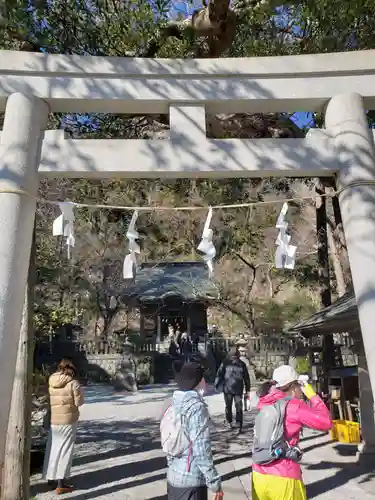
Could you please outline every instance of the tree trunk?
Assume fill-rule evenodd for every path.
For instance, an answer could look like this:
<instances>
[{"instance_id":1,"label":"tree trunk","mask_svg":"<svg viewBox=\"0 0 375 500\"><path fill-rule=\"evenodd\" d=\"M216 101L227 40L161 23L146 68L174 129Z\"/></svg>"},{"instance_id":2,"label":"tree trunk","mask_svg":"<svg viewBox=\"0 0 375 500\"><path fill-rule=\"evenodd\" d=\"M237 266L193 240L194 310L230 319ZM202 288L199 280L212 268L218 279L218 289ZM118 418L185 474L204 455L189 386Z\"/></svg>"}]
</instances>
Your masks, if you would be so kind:
<instances>
[{"instance_id":1,"label":"tree trunk","mask_svg":"<svg viewBox=\"0 0 375 500\"><path fill-rule=\"evenodd\" d=\"M342 268L336 244L334 240L333 233L331 228L329 224L327 224L327 237L329 246L331 250L330 255L335 275L336 281L337 292L340 298L342 296L346 293L346 286L343 269Z\"/></svg>"},{"instance_id":2,"label":"tree trunk","mask_svg":"<svg viewBox=\"0 0 375 500\"><path fill-rule=\"evenodd\" d=\"M30 473L31 427L32 376L33 364L33 351L34 331L32 323L33 291L34 280L35 238L35 229L30 260L28 281L25 291L25 297L22 318L18 351L13 389L6 444L1 500L29 500Z\"/></svg>"},{"instance_id":3,"label":"tree trunk","mask_svg":"<svg viewBox=\"0 0 375 500\"><path fill-rule=\"evenodd\" d=\"M353 290L352 283L351 273L345 237L341 215L341 212L339 202L337 195L334 195L336 187L334 180L328 180L329 186L327 190L329 194L333 195L331 199L334 216L334 223L332 235L333 237L333 241L340 264L345 284L345 291Z\"/></svg>"},{"instance_id":4,"label":"tree trunk","mask_svg":"<svg viewBox=\"0 0 375 500\"><path fill-rule=\"evenodd\" d=\"M317 234L318 256L318 275L320 288L321 304L323 308L331 305L330 275L329 268L328 240L327 237L327 217L326 208L325 187L322 181L318 180L315 189L317 194L316 203L316 226ZM327 377L329 369L333 367L335 358L334 347L334 343L333 334L323 336L323 351L322 355L323 369L322 390L327 393L328 387L328 379Z\"/></svg>"},{"instance_id":5,"label":"tree trunk","mask_svg":"<svg viewBox=\"0 0 375 500\"><path fill-rule=\"evenodd\" d=\"M327 225L326 202L324 195L324 187L320 180L316 186L316 192L318 195L316 201L316 225L317 235L318 257L318 272L320 288L321 303L324 308L331 304L331 295L330 284L329 263L328 244L327 235Z\"/></svg>"}]
</instances>

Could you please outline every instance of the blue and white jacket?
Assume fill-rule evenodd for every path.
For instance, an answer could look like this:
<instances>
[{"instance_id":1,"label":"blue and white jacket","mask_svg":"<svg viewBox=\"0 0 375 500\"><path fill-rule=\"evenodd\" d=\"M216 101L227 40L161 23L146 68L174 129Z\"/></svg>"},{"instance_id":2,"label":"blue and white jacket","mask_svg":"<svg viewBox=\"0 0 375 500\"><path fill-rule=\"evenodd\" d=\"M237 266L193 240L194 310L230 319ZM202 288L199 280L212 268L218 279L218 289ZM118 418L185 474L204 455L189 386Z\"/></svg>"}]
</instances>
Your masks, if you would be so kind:
<instances>
[{"instance_id":1,"label":"blue and white jacket","mask_svg":"<svg viewBox=\"0 0 375 500\"><path fill-rule=\"evenodd\" d=\"M167 479L170 484L176 487L183 488L188 488L202 486L206 485L215 493L221 490L221 479L214 465L211 447L210 428L210 418L207 406L202 397L195 390L187 391L182 391L176 390L173 395L172 404L175 410L182 418L183 428L191 443L189 448L185 451L181 457L167 456L168 468Z\"/></svg>"}]
</instances>

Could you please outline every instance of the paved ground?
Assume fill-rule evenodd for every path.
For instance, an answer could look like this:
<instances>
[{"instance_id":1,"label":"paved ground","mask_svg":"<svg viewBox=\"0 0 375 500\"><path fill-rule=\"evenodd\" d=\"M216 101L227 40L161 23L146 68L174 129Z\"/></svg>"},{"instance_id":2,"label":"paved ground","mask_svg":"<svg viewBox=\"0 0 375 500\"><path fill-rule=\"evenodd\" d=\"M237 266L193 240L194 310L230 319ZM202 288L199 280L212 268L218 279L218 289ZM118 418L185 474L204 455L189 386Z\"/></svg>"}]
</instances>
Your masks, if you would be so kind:
<instances>
[{"instance_id":1,"label":"paved ground","mask_svg":"<svg viewBox=\"0 0 375 500\"><path fill-rule=\"evenodd\" d=\"M165 459L161 451L158 439L158 424L166 398L173 392L173 387L151 387L133 395L112 393L109 387L86 387L86 404L83 408L73 472L76 491L65 497L77 500L165 500ZM375 495L375 464L371 464L372 468L355 465L355 449L351 446L338 445L330 442L329 436L306 431L302 444L305 451L303 462L304 477L307 484L309 499L323 500L354 499L373 500ZM211 395L206 398L214 421L213 438L216 464L223 478L225 497L231 500L243 500L251 498L250 489L252 418L251 412L246 414L246 433L240 440L223 426L222 395ZM46 492L37 474L32 480L32 494L39 500L48 500L55 497L53 493Z\"/></svg>"}]
</instances>

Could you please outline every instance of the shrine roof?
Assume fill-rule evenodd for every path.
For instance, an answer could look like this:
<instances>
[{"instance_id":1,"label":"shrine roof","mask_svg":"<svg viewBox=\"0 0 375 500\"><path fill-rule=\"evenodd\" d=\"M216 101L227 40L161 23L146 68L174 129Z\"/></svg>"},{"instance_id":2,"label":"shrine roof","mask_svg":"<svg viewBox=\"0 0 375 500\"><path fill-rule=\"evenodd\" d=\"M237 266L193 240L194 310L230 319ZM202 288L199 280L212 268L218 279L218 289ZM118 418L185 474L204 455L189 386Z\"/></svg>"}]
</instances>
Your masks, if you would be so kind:
<instances>
[{"instance_id":1,"label":"shrine roof","mask_svg":"<svg viewBox=\"0 0 375 500\"><path fill-rule=\"evenodd\" d=\"M148 263L143 263L137 271L135 279L126 289L123 295L124 299L136 300L138 302L149 302L164 301L167 299L178 299L184 302L195 301L208 301L217 299L219 295L219 287L214 279L210 279L207 266L204 262L190 261L186 262Z\"/></svg>"},{"instance_id":2,"label":"shrine roof","mask_svg":"<svg viewBox=\"0 0 375 500\"><path fill-rule=\"evenodd\" d=\"M360 330L357 305L355 297L352 293L347 293L332 304L316 313L309 318L299 323L288 330L288 333L299 333L306 337L317 335L324 335L332 333L351 333Z\"/></svg>"}]
</instances>

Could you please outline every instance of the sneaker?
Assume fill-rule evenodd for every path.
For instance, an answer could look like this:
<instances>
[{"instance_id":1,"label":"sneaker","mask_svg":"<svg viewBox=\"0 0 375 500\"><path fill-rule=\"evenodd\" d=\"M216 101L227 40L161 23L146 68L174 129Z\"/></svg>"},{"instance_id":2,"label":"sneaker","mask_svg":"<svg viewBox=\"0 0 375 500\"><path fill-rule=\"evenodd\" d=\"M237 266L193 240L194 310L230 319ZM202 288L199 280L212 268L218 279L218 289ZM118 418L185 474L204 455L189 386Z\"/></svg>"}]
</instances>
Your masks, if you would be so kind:
<instances>
[{"instance_id":1,"label":"sneaker","mask_svg":"<svg viewBox=\"0 0 375 500\"><path fill-rule=\"evenodd\" d=\"M235 427L234 426L232 422L226 422L226 426L231 430Z\"/></svg>"}]
</instances>

